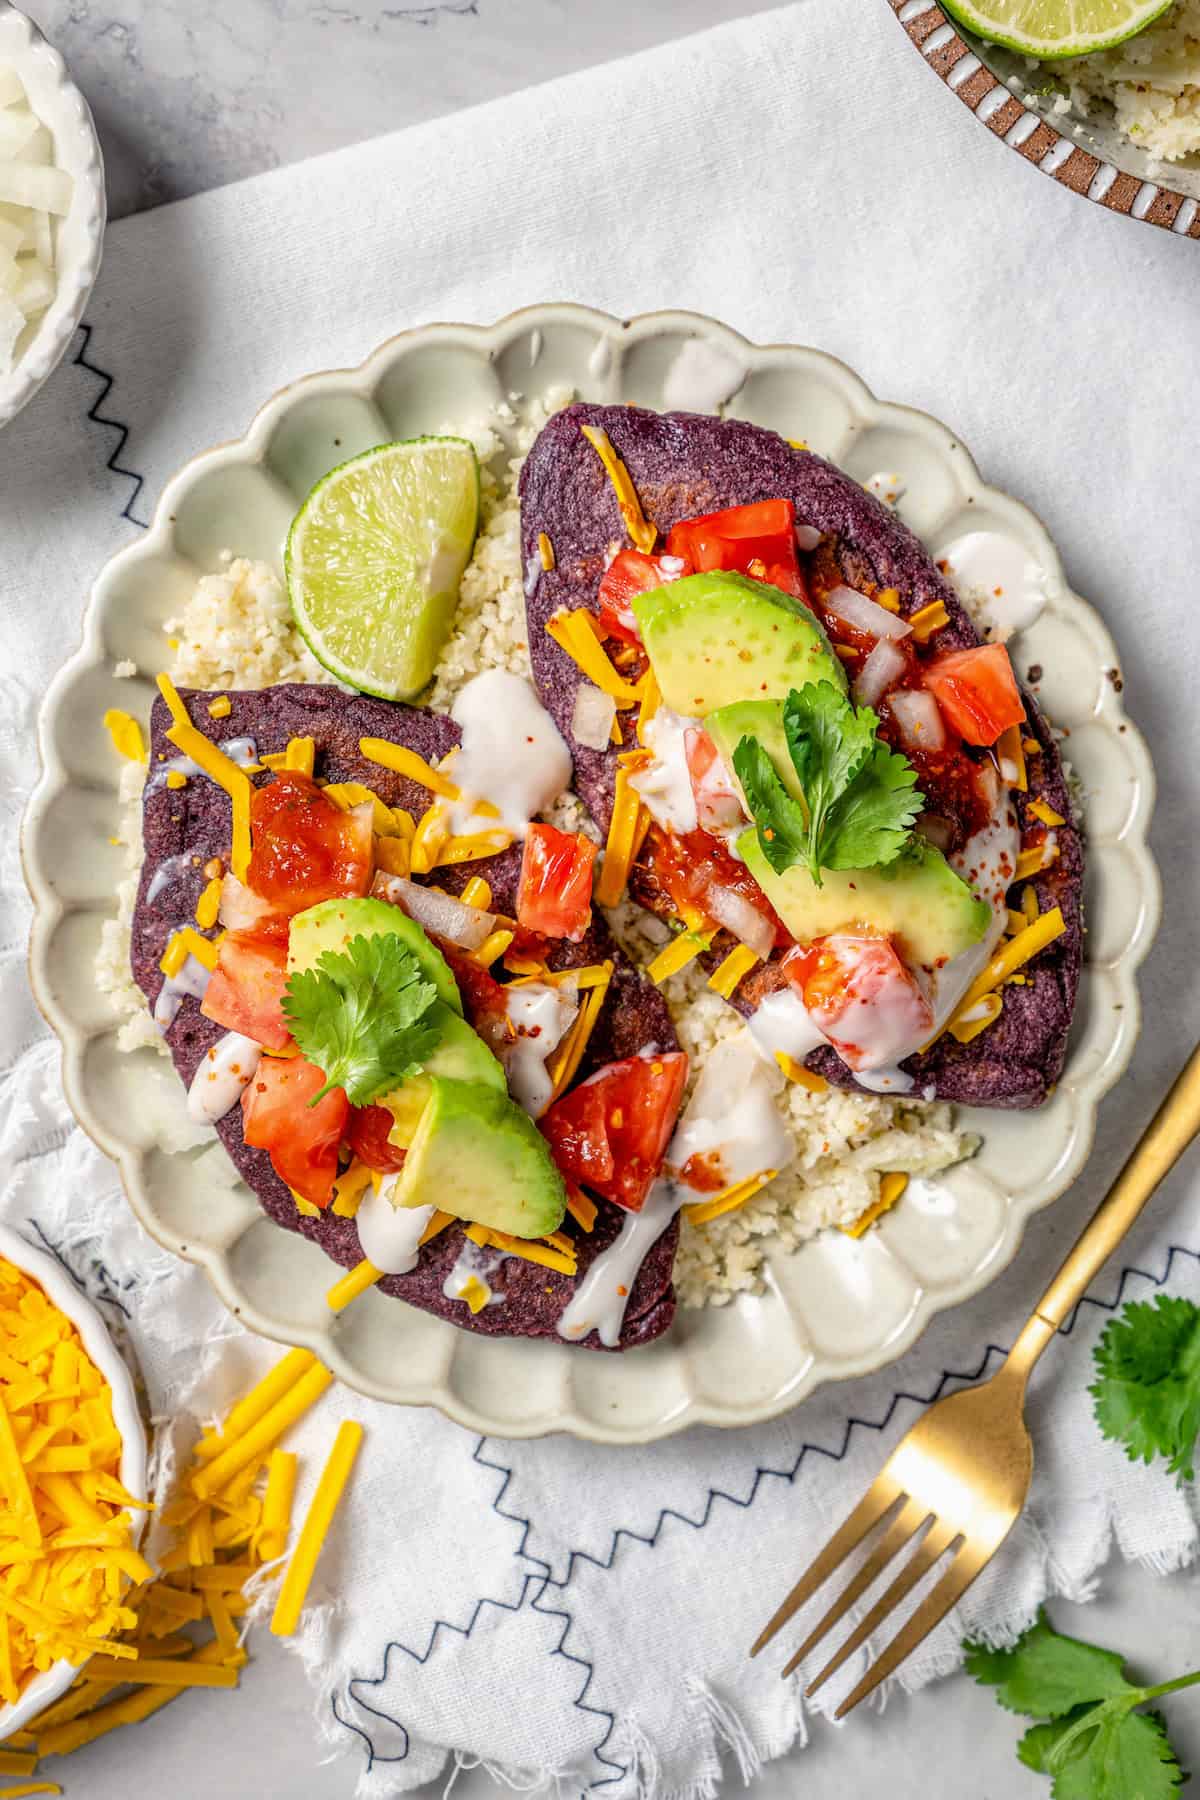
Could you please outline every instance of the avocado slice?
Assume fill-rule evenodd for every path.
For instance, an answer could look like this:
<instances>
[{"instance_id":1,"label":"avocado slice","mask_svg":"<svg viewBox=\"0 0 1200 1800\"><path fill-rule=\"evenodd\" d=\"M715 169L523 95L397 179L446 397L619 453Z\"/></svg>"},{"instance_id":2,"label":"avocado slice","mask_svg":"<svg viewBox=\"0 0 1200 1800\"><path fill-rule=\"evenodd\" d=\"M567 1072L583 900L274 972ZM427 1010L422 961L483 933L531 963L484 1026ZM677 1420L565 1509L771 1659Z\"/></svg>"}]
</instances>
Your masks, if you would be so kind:
<instances>
[{"instance_id":1,"label":"avocado slice","mask_svg":"<svg viewBox=\"0 0 1200 1800\"><path fill-rule=\"evenodd\" d=\"M446 961L421 927L395 906L371 897L346 897L322 902L296 915L291 922L288 945L288 970L308 970L314 968L320 956L326 952L343 953L351 938L394 934L410 950L445 1005L461 1016L463 1008L456 981Z\"/></svg>"},{"instance_id":2,"label":"avocado slice","mask_svg":"<svg viewBox=\"0 0 1200 1800\"><path fill-rule=\"evenodd\" d=\"M915 965L936 966L976 944L986 934L992 915L988 902L976 898L937 849L918 836L910 848L889 865L863 870L838 871L822 870L822 885L817 887L805 866L795 865L778 875L765 858L753 827L738 837L737 851L788 929L801 943L858 925L870 925L897 938L908 961Z\"/></svg>"},{"instance_id":3,"label":"avocado slice","mask_svg":"<svg viewBox=\"0 0 1200 1800\"><path fill-rule=\"evenodd\" d=\"M399 1207L436 1206L466 1219L524 1239L542 1236L557 1229L565 1213L565 1188L546 1141L522 1109L493 1087L429 1076L430 1097L415 1132L392 1196Z\"/></svg>"},{"instance_id":4,"label":"avocado slice","mask_svg":"<svg viewBox=\"0 0 1200 1800\"><path fill-rule=\"evenodd\" d=\"M390 1143L402 1148L409 1147L432 1093L431 1077L440 1077L459 1083L472 1083L507 1095L506 1077L502 1065L475 1031L456 1013L439 1000L431 1010L428 1021L439 1029L440 1041L437 1048L426 1062L421 1074L411 1077L379 1102L391 1110L396 1122L389 1135Z\"/></svg>"},{"instance_id":5,"label":"avocado slice","mask_svg":"<svg viewBox=\"0 0 1200 1800\"><path fill-rule=\"evenodd\" d=\"M734 751L745 736L757 740L769 755L786 789L804 808L807 819L807 807L799 780L788 750L783 723L783 704L781 700L738 701L709 714L704 721L704 728L713 741L731 779L740 791L733 760Z\"/></svg>"},{"instance_id":6,"label":"avocado slice","mask_svg":"<svg viewBox=\"0 0 1200 1800\"><path fill-rule=\"evenodd\" d=\"M832 682L842 694L847 688L845 672L816 616L805 606L771 585L735 573L711 572L683 578L634 597L633 610L665 705L680 715L698 717L740 701L783 699L791 689L824 679Z\"/></svg>"}]
</instances>

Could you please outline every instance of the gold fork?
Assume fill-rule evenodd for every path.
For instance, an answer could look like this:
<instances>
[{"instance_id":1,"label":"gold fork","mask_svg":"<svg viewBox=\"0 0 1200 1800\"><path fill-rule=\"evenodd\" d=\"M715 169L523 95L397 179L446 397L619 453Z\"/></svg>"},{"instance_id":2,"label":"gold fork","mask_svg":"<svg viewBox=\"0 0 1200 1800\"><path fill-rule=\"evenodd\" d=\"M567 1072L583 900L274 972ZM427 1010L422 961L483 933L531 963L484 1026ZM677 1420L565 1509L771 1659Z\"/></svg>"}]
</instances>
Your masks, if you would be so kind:
<instances>
[{"instance_id":1,"label":"gold fork","mask_svg":"<svg viewBox=\"0 0 1200 1800\"><path fill-rule=\"evenodd\" d=\"M958 1600L999 1548L1023 1509L1032 1476L1033 1448L1023 1414L1027 1380L1040 1355L1200 1128L1200 1050L1198 1046L1020 1334L999 1371L983 1384L945 1397L932 1406L900 1442L862 1500L803 1575L752 1646L755 1657L877 1526L885 1527L866 1560L782 1670L785 1677L810 1653L907 1545L919 1537L917 1548L887 1589L809 1685L809 1696L821 1687L871 1635L948 1551L948 1568L835 1712L840 1720L908 1657Z\"/></svg>"}]
</instances>

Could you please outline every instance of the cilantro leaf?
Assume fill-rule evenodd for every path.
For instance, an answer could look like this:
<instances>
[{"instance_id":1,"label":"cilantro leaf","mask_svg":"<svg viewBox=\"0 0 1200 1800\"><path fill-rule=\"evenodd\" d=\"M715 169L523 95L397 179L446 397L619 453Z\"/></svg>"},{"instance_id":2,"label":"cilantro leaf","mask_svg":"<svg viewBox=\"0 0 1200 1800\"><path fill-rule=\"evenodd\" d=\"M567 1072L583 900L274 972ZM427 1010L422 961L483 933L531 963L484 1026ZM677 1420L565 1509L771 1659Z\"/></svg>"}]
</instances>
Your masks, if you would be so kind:
<instances>
[{"instance_id":1,"label":"cilantro leaf","mask_svg":"<svg viewBox=\"0 0 1200 1800\"><path fill-rule=\"evenodd\" d=\"M993 1650L979 1643L966 1645L966 1669L978 1683L996 1687L998 1702L1008 1710L1036 1717L1059 1718L1083 1702L1096 1702L1134 1691L1123 1675L1123 1660L1118 1654L1055 1632L1044 1611L1011 1649Z\"/></svg>"},{"instance_id":2,"label":"cilantro leaf","mask_svg":"<svg viewBox=\"0 0 1200 1800\"><path fill-rule=\"evenodd\" d=\"M966 1668L978 1681L996 1688L998 1701L1011 1710L1044 1719L1025 1733L1018 1748L1019 1761L1033 1770L1052 1776L1051 1800L1174 1800L1184 1778L1160 1713L1135 1710L1163 1694L1200 1683L1200 1671L1151 1688L1130 1684L1120 1655L1055 1632L1043 1610L1035 1623L1011 1649L995 1651L979 1644L966 1644Z\"/></svg>"},{"instance_id":3,"label":"cilantro leaf","mask_svg":"<svg viewBox=\"0 0 1200 1800\"><path fill-rule=\"evenodd\" d=\"M1099 1426L1105 1436L1123 1444L1130 1459L1151 1462L1158 1454L1167 1458L1170 1472L1189 1480L1194 1479L1194 1450L1200 1431L1200 1306L1185 1298L1160 1295L1153 1303L1133 1302L1109 1322L1093 1354L1098 1378L1090 1389Z\"/></svg>"},{"instance_id":4,"label":"cilantro leaf","mask_svg":"<svg viewBox=\"0 0 1200 1800\"><path fill-rule=\"evenodd\" d=\"M437 998L435 987L423 978L420 964L396 934L351 938L344 953L324 952L313 969L291 975L282 1004L293 1035L305 1056L322 1071L326 1083L312 1101L313 1106L330 1089L341 1086L353 1105L368 1105L418 1071L436 1047L441 1034L427 1018Z\"/></svg>"},{"instance_id":5,"label":"cilantro leaf","mask_svg":"<svg viewBox=\"0 0 1200 1800\"><path fill-rule=\"evenodd\" d=\"M923 804L912 765L876 737L879 718L871 708L857 708L828 681L790 691L783 708L784 737L803 795L802 803L788 792L770 756L754 739L743 737L733 755L734 769L754 819L762 851L777 874L803 862L817 887L822 885L821 870L863 869L892 863L911 841L913 823Z\"/></svg>"},{"instance_id":6,"label":"cilantro leaf","mask_svg":"<svg viewBox=\"0 0 1200 1800\"><path fill-rule=\"evenodd\" d=\"M803 808L787 791L769 755L756 740L744 736L734 750L733 766L755 820L758 839L764 855L777 874L799 862L809 859L809 825Z\"/></svg>"},{"instance_id":7,"label":"cilantro leaf","mask_svg":"<svg viewBox=\"0 0 1200 1800\"><path fill-rule=\"evenodd\" d=\"M803 790L810 817L809 869L819 886L820 848L824 842L830 811L864 767L874 746L879 717L869 708L855 709L831 683L825 681L790 692L784 704L784 730L788 749Z\"/></svg>"}]
</instances>

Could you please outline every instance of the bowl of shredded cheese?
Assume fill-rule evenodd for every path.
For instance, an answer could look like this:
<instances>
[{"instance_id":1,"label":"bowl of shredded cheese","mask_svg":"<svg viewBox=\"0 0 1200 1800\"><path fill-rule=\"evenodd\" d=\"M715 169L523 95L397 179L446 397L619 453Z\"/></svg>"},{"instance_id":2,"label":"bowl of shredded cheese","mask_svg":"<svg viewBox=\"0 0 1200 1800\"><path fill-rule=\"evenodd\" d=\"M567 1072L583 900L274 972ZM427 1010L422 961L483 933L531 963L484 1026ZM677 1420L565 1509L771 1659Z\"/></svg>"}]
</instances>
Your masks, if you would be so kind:
<instances>
[{"instance_id":1,"label":"bowl of shredded cheese","mask_svg":"<svg viewBox=\"0 0 1200 1800\"><path fill-rule=\"evenodd\" d=\"M102 158L90 108L68 73L62 58L24 14L0 0L0 428L14 417L42 386L64 355L78 325L99 271L106 218L106 200Z\"/></svg>"},{"instance_id":2,"label":"bowl of shredded cheese","mask_svg":"<svg viewBox=\"0 0 1200 1800\"><path fill-rule=\"evenodd\" d=\"M59 1262L4 1225L0 1230L0 1742L8 1739L65 1693L94 1652L104 1653L128 1623L125 1595L153 1574L137 1549L146 1518L147 1444L132 1379L96 1307L81 1293Z\"/></svg>"}]
</instances>

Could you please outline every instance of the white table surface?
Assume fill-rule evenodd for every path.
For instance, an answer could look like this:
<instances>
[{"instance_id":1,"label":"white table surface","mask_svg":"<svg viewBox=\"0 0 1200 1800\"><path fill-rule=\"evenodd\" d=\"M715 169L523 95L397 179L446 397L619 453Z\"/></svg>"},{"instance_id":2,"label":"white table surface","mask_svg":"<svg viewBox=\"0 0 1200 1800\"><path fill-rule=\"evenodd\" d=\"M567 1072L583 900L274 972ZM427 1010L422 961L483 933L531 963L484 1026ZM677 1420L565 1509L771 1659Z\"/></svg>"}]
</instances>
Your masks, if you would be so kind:
<instances>
[{"instance_id":1,"label":"white table surface","mask_svg":"<svg viewBox=\"0 0 1200 1800\"><path fill-rule=\"evenodd\" d=\"M62 50L95 110L105 149L114 218L450 111L769 6L769 0L433 0L24 0L25 8ZM358 1768L353 1756L322 1765L311 1727L307 1684L294 1663L266 1634L260 1634L239 1695L193 1692L132 1732L117 1733L61 1765L67 1795L89 1800L127 1800L130 1792L185 1800L350 1800ZM1049 1793L1046 1780L1019 1767L1013 1751L1021 1727L964 1676L957 1676L837 1730L817 1722L813 1744L774 1764L751 1787L752 1800L840 1800L886 1790L890 1800L969 1794L973 1800L1026 1800ZM1056 1605L1057 1625L1120 1648L1144 1679L1165 1679L1200 1663L1200 1572L1163 1579L1115 1561L1100 1578L1098 1599L1086 1608ZM1200 1702L1185 1694L1166 1707L1184 1766L1200 1767ZM456 1800L479 1800L499 1792L487 1776L466 1774L455 1785Z\"/></svg>"}]
</instances>

